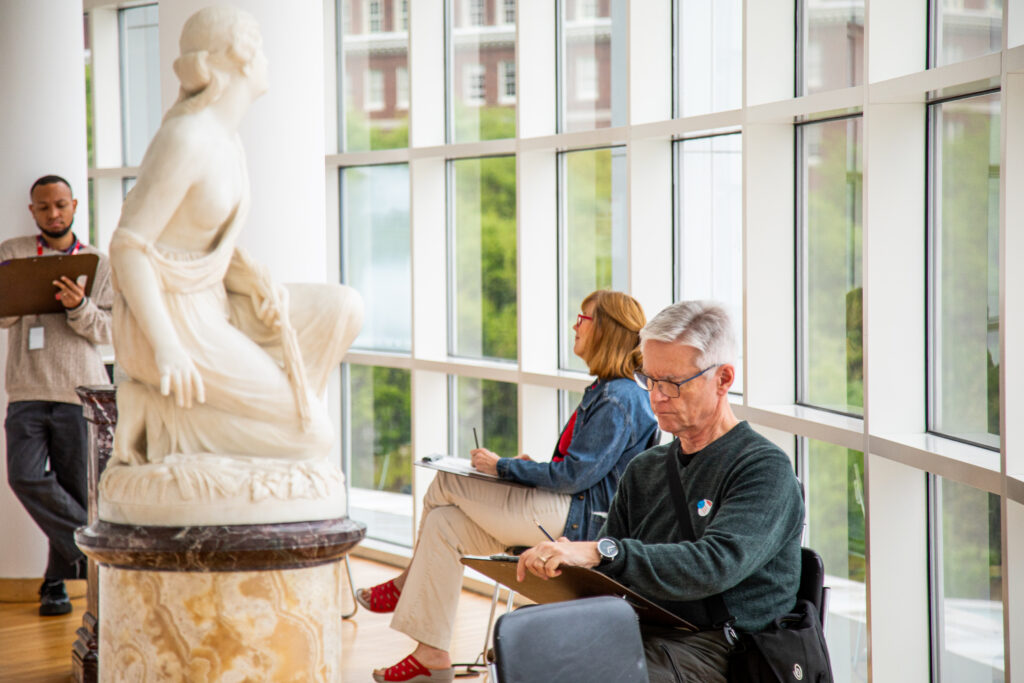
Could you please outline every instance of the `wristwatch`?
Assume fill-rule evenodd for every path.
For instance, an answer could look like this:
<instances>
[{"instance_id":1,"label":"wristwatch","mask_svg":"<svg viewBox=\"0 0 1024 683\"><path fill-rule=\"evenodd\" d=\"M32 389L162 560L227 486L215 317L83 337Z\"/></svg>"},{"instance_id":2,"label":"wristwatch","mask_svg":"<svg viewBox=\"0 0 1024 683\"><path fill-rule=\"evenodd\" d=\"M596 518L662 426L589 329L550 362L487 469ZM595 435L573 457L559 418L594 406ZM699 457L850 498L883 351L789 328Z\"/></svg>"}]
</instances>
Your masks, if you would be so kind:
<instances>
[{"instance_id":1,"label":"wristwatch","mask_svg":"<svg viewBox=\"0 0 1024 683\"><path fill-rule=\"evenodd\" d=\"M619 552L619 547L617 543L614 539L607 537L603 537L597 540L597 549L601 557L600 565L608 564L616 558Z\"/></svg>"}]
</instances>

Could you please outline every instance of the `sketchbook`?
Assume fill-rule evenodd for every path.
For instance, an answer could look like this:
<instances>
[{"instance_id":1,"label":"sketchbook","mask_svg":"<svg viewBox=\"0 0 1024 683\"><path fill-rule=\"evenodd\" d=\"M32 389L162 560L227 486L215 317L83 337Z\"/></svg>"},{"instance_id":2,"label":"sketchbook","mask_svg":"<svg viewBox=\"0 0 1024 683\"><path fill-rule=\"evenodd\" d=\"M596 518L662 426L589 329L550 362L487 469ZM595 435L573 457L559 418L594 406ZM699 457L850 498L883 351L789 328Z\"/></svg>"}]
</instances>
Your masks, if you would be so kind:
<instances>
[{"instance_id":1,"label":"sketchbook","mask_svg":"<svg viewBox=\"0 0 1024 683\"><path fill-rule=\"evenodd\" d=\"M445 455L435 454L426 456L415 461L415 465L458 475L513 486L527 486L518 482L500 478L495 475L479 471L472 466L469 459Z\"/></svg>"},{"instance_id":2,"label":"sketchbook","mask_svg":"<svg viewBox=\"0 0 1024 683\"><path fill-rule=\"evenodd\" d=\"M466 556L460 559L462 563L519 593L529 599L542 604L606 595L624 598L635 610L641 623L678 628L693 631L698 630L694 625L635 592L617 581L593 569L578 567L562 567L560 576L545 580L528 573L521 583L516 578L517 556L494 555L489 557Z\"/></svg>"}]
</instances>

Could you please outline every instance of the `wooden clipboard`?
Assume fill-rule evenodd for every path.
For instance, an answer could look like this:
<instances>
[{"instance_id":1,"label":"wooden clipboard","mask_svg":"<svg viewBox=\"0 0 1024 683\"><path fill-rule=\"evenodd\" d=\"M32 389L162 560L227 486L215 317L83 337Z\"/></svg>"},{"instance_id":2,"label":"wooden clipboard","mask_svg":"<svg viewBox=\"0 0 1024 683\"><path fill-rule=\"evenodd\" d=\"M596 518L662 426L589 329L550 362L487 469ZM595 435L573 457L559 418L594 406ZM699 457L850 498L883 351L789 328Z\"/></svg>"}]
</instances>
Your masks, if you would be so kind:
<instances>
[{"instance_id":1,"label":"wooden clipboard","mask_svg":"<svg viewBox=\"0 0 1024 683\"><path fill-rule=\"evenodd\" d=\"M577 567L561 567L561 575L545 580L528 573L523 582L516 581L517 558L513 556L466 556L460 559L462 563L540 604L565 601L588 597L607 595L622 597L634 608L641 623L679 628L685 630L694 631L698 630L695 626L609 577L593 569Z\"/></svg>"},{"instance_id":2,"label":"wooden clipboard","mask_svg":"<svg viewBox=\"0 0 1024 683\"><path fill-rule=\"evenodd\" d=\"M95 253L81 253L72 255L42 256L12 259L0 263L0 317L61 313L66 309L54 296L59 290L51 283L64 275L82 284L83 277L86 297L91 293L99 258Z\"/></svg>"}]
</instances>

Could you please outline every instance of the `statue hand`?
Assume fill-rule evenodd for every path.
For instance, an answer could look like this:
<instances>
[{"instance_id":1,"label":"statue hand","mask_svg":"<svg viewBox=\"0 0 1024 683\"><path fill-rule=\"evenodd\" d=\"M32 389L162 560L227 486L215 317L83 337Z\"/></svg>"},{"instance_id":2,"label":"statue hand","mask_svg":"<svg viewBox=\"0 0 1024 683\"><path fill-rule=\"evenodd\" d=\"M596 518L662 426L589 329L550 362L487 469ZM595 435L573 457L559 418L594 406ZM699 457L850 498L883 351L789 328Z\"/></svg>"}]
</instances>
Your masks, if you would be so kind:
<instances>
[{"instance_id":1,"label":"statue hand","mask_svg":"<svg viewBox=\"0 0 1024 683\"><path fill-rule=\"evenodd\" d=\"M192 408L193 396L198 403L205 403L205 391L203 381L193 361L181 346L170 346L157 350L156 362L160 377L160 393L166 397L173 391L178 407Z\"/></svg>"},{"instance_id":2,"label":"statue hand","mask_svg":"<svg viewBox=\"0 0 1024 683\"><path fill-rule=\"evenodd\" d=\"M287 289L282 285L275 285L267 282L265 286L259 286L252 294L253 302L257 316L262 323L275 330L280 329L283 317L286 313L289 299Z\"/></svg>"}]
</instances>

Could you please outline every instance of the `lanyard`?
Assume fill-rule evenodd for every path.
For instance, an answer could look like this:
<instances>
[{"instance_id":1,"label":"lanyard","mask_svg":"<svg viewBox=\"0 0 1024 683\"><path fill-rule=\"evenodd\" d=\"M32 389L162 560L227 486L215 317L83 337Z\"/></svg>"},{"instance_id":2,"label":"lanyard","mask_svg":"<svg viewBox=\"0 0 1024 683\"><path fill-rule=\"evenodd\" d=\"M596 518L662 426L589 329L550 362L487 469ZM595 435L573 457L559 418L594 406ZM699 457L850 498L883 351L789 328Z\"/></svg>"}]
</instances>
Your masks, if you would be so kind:
<instances>
[{"instance_id":1,"label":"lanyard","mask_svg":"<svg viewBox=\"0 0 1024 683\"><path fill-rule=\"evenodd\" d=\"M78 253L82 244L76 237L73 245L63 252L66 254L73 255ZM37 255L42 256L43 254L44 246L48 246L40 235L36 235L37 245Z\"/></svg>"}]
</instances>

